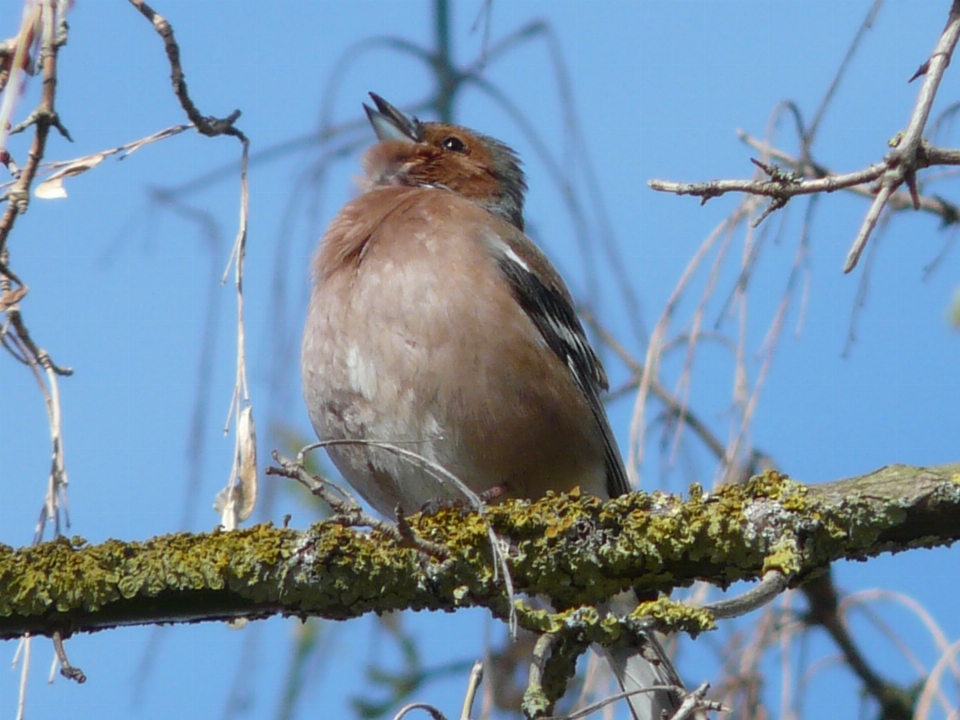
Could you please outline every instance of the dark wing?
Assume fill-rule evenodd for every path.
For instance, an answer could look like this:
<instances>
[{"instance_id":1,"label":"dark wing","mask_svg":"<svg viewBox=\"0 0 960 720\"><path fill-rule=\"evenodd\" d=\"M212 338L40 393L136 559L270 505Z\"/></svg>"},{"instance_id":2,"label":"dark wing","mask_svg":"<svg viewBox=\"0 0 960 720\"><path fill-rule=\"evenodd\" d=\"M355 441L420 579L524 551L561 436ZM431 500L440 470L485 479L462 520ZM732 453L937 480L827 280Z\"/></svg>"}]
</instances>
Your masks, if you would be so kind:
<instances>
[{"instance_id":1,"label":"dark wing","mask_svg":"<svg viewBox=\"0 0 960 720\"><path fill-rule=\"evenodd\" d=\"M587 401L603 437L605 459L607 491L612 498L631 491L619 450L599 395L608 388L608 381L599 359L590 344L575 311L569 294L556 272L544 256L537 251L536 257L525 260L501 237L496 237L490 244L495 254L499 268L506 278L516 299L537 328L547 345L567 366L577 386Z\"/></svg>"}]
</instances>

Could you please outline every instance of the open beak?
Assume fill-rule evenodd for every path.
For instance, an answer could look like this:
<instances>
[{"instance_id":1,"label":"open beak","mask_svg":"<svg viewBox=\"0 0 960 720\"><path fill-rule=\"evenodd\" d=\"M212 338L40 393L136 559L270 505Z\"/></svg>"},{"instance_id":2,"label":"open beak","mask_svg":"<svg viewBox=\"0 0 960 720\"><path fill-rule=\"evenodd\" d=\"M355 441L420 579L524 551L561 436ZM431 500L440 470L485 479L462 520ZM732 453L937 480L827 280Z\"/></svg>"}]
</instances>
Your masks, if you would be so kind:
<instances>
[{"instance_id":1,"label":"open beak","mask_svg":"<svg viewBox=\"0 0 960 720\"><path fill-rule=\"evenodd\" d=\"M375 93L371 92L369 94L376 106L376 110L365 104L363 106L376 135L380 141L397 140L408 142L421 142L423 138L422 125L416 117L406 115Z\"/></svg>"}]
</instances>

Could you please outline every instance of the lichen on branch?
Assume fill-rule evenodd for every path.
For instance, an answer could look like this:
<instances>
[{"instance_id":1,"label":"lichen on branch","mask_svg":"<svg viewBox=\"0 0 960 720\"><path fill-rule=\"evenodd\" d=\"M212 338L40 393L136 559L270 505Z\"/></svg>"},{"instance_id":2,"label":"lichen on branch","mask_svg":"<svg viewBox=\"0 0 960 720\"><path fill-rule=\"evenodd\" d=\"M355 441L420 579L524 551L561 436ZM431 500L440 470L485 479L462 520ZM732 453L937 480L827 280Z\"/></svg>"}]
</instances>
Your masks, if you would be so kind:
<instances>
[{"instance_id":1,"label":"lichen on branch","mask_svg":"<svg viewBox=\"0 0 960 720\"><path fill-rule=\"evenodd\" d=\"M583 612L631 586L651 596L701 580L724 587L735 581L757 579L770 570L781 570L795 585L839 560L952 543L960 536L960 464L928 468L889 466L869 475L809 487L772 472L709 493L694 485L686 498L660 493L634 493L605 503L577 494L551 496L537 502L511 502L487 509L483 517L453 509L407 519L414 533L449 550L447 558L432 558L404 541L326 521L303 531L262 524L242 531L167 535L140 542L109 541L93 546L76 537L19 549L0 545L0 638L94 631L124 625L268 617L276 614L337 619L404 609L454 610L466 606L486 606L496 617L507 618L512 601L494 567L486 521L509 546L508 561L515 590L522 595L544 595L552 599L556 615L521 611L519 624L538 631L574 617L583 624L584 637L613 641L618 631L602 613ZM653 617L659 627L698 633L712 626L710 615L660 602Z\"/></svg>"}]
</instances>

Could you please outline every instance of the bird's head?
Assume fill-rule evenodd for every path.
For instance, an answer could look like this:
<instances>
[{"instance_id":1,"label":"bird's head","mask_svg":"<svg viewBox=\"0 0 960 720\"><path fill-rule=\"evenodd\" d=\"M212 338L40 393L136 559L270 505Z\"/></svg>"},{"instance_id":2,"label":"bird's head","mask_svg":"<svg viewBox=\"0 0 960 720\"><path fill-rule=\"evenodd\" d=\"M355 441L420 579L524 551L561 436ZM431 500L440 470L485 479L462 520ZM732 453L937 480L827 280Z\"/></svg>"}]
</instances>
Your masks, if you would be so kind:
<instances>
[{"instance_id":1,"label":"bird's head","mask_svg":"<svg viewBox=\"0 0 960 720\"><path fill-rule=\"evenodd\" d=\"M377 109L363 105L379 141L364 156L363 165L368 181L374 186L412 186L442 188L458 194L476 203L522 230L524 196L526 185L517 155L510 147L492 138L460 126L435 122L424 122L403 113L375 93L369 93Z\"/></svg>"}]
</instances>

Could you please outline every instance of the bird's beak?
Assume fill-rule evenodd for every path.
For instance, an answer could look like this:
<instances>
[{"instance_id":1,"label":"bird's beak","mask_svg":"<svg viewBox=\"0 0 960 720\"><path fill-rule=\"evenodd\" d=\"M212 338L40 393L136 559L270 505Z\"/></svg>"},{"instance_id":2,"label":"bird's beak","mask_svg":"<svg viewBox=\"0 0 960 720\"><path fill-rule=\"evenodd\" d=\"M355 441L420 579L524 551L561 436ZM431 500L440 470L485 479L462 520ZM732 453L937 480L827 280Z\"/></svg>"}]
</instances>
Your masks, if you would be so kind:
<instances>
[{"instance_id":1,"label":"bird's beak","mask_svg":"<svg viewBox=\"0 0 960 720\"><path fill-rule=\"evenodd\" d=\"M365 104L363 106L376 135L380 141L397 140L408 142L421 142L423 138L422 125L416 117L406 115L375 93L371 92L369 94L376 106L376 110Z\"/></svg>"}]
</instances>

